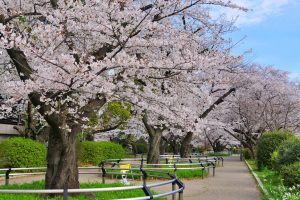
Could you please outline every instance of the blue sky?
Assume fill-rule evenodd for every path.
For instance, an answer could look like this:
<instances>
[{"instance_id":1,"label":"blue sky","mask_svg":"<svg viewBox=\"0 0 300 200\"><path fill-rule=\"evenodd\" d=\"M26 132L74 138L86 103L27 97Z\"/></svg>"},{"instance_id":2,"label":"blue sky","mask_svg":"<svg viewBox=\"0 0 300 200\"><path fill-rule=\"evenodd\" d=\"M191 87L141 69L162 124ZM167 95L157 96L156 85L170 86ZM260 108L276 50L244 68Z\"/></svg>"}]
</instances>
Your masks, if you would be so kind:
<instances>
[{"instance_id":1,"label":"blue sky","mask_svg":"<svg viewBox=\"0 0 300 200\"><path fill-rule=\"evenodd\" d=\"M229 35L233 38L234 43L246 36L246 38L236 46L233 52L238 53L244 52L250 49L252 50L250 54L248 54L247 60L265 65L271 65L276 68L291 72L290 73L291 79L300 79L300 0L236 0L234 1L252 10L246 13L229 10L225 10L229 17L234 17L238 15L239 17L237 21L238 30Z\"/></svg>"}]
</instances>

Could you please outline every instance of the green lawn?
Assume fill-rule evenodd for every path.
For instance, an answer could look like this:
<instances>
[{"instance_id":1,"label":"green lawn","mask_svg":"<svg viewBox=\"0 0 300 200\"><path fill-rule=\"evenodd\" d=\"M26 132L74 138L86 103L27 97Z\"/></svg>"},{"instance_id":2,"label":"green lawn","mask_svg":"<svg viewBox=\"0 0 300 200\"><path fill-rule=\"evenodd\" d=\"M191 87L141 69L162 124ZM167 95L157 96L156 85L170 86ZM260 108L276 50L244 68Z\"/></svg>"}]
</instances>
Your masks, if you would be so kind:
<instances>
[{"instance_id":1,"label":"green lawn","mask_svg":"<svg viewBox=\"0 0 300 200\"><path fill-rule=\"evenodd\" d=\"M280 176L277 172L270 170L266 168L262 171L258 171L257 168L255 160L246 160L260 179L263 184L263 185L270 195L268 196L264 194L263 199L266 200L272 199L275 200L300 200L300 192L298 192L293 188L288 188L284 186L282 180Z\"/></svg>"},{"instance_id":2,"label":"green lawn","mask_svg":"<svg viewBox=\"0 0 300 200\"><path fill-rule=\"evenodd\" d=\"M200 167L198 166L192 166L194 165L188 166L182 166L178 165L177 168L176 174L179 179L183 179L185 178L187 179L198 178L202 177L202 172L204 177L208 176L207 168L206 170L196 169L179 169L181 168L185 168ZM171 164L168 166L161 166L156 168L152 166L144 166L144 168L143 168L149 176L149 178L153 178L158 177L165 179L170 179L170 177L167 173L173 174L175 173L173 169L168 170L166 169L159 169L162 168L168 168L168 167L172 168L175 167ZM130 174L127 174L129 178L140 179L140 176L134 176L136 175L131 176ZM116 170L108 169L107 172L120 172L120 170ZM132 170L132 173L140 174L142 173L138 170ZM147 168L154 168L156 169L147 170ZM210 170L211 175L213 170L211 167ZM122 177L119 174L118 178ZM109 178L112 175L108 175ZM216 168L216 172L217 174L217 170Z\"/></svg>"},{"instance_id":3,"label":"green lawn","mask_svg":"<svg viewBox=\"0 0 300 200\"><path fill-rule=\"evenodd\" d=\"M140 189L139 189L134 190L119 191L113 192L102 192L92 193L97 196L96 197L95 199L100 200L104 200L121 198L140 197L145 196L144 192ZM23 194L0 194L0 200L35 200L44 199L59 200L63 199L61 197L51 198L44 196L39 195ZM44 181L34 181L36 182L21 184L13 184L6 186L0 186L0 189L43 189L44 187ZM98 183L87 183L79 185L82 188L95 188L116 187L121 187L125 185L118 183L106 184ZM69 197L70 200L83 200L90 199L85 195L81 195L79 196L73 197ZM161 200L165 198L160 198Z\"/></svg>"}]
</instances>

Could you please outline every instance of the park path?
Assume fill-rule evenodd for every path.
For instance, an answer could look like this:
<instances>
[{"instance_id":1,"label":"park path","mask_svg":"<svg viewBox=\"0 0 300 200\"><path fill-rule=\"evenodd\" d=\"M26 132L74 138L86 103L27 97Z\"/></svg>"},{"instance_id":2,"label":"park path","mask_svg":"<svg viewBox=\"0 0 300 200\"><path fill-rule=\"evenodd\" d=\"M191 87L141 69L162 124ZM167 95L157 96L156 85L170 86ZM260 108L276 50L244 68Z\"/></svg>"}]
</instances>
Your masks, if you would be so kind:
<instances>
[{"instance_id":1,"label":"park path","mask_svg":"<svg viewBox=\"0 0 300 200\"><path fill-rule=\"evenodd\" d=\"M184 200L261 200L260 192L256 186L256 184L245 163L240 161L239 156L233 156L229 157L224 157L224 166L216 168L216 173L215 177L210 176L210 177L204 179L184 180L183 181L186 187L184 191ZM163 188L155 189L159 192L165 191L169 190L169 186L168 188Z\"/></svg>"}]
</instances>

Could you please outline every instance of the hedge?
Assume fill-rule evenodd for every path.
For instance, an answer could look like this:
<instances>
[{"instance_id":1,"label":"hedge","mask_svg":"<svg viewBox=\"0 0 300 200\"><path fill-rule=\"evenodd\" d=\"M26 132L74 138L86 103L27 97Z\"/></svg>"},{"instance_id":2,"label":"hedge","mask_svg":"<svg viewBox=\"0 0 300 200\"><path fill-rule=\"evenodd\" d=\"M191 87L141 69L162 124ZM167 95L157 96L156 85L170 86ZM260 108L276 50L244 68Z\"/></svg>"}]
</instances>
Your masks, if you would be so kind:
<instances>
[{"instance_id":1,"label":"hedge","mask_svg":"<svg viewBox=\"0 0 300 200\"><path fill-rule=\"evenodd\" d=\"M300 189L299 184L300 186L300 162L297 162L291 165L286 166L282 168L281 173L283 180L283 184L288 187L292 187L295 186L299 191Z\"/></svg>"},{"instance_id":2,"label":"hedge","mask_svg":"<svg viewBox=\"0 0 300 200\"><path fill-rule=\"evenodd\" d=\"M123 158L125 154L125 150L123 149L121 145L112 142L106 141L97 142L93 141L85 141L83 142L79 142L78 145L77 149L78 153L78 161L81 163L86 163L94 165L98 165L101 161L108 159L116 158L114 159Z\"/></svg>"},{"instance_id":3,"label":"hedge","mask_svg":"<svg viewBox=\"0 0 300 200\"><path fill-rule=\"evenodd\" d=\"M288 139L292 135L288 132L282 131L275 131L273 132L268 132L263 134L259 139L257 143L256 149L257 165L258 169L261 170L265 167L272 168L272 165L271 160L272 154L284 141Z\"/></svg>"},{"instance_id":4,"label":"hedge","mask_svg":"<svg viewBox=\"0 0 300 200\"><path fill-rule=\"evenodd\" d=\"M29 167L34 167L45 166L46 164L46 146L36 141L19 137L14 137L4 140L0 145L0 167L12 167L16 168Z\"/></svg>"},{"instance_id":5,"label":"hedge","mask_svg":"<svg viewBox=\"0 0 300 200\"><path fill-rule=\"evenodd\" d=\"M294 137L290 139L285 141L278 149L278 154L275 161L279 167L281 167L285 165L289 165L294 163L300 161L300 139Z\"/></svg>"}]
</instances>

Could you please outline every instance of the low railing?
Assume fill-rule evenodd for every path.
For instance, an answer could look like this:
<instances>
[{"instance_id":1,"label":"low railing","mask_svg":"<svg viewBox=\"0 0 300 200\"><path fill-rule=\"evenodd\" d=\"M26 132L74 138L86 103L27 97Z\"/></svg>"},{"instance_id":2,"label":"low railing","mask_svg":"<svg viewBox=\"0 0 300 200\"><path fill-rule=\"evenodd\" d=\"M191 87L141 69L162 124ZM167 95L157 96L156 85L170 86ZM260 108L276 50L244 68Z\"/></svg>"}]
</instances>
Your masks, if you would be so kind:
<instances>
[{"instance_id":1,"label":"low railing","mask_svg":"<svg viewBox=\"0 0 300 200\"><path fill-rule=\"evenodd\" d=\"M100 188L70 189L66 188L62 189L51 189L37 190L29 189L25 190L15 189L0 189L0 193L21 194L63 194L63 200L67 200L70 194L81 193L101 192L114 191L118 191L142 189L146 195L142 197L126 198L122 200L134 199L132 200L154 199L162 197L171 196L172 194L172 199L175 200L176 198L176 194L178 194L180 200L182 200L183 196L184 184L174 175L169 173L161 172L156 172L162 175L166 175L163 177L170 180L163 181L158 183L147 184L147 180L148 176L154 176L152 175L148 175L147 171L142 168L136 168L133 170L139 170L133 175L140 176L143 181L143 185L118 187ZM5 174L0 174L0 176L5 176L5 184L8 185L10 176L17 176L36 175L45 174L45 171L41 172L27 172L11 173L15 171L44 170L47 168L43 167L38 167L36 168L10 168L0 169L0 172L5 170ZM100 174L102 177L102 183L105 183L105 177L110 174L113 175L117 175L124 174L128 175L129 173L124 173L106 172L109 170L122 170L122 168L115 168L100 166L102 167L81 167L78 169L97 169L101 171L97 172L79 172L79 174ZM164 186L165 185L172 185L172 190L170 191L158 194L152 194L150 189L156 187ZM156 177L160 178L163 176L158 176Z\"/></svg>"},{"instance_id":2,"label":"low railing","mask_svg":"<svg viewBox=\"0 0 300 200\"><path fill-rule=\"evenodd\" d=\"M72 189L57 189L35 190L24 190L0 189L0 193L29 194L62 194L64 200L68 199L69 194L112 191L142 189L146 196L143 197L129 198L134 200L153 199L172 195L172 199L175 199L176 194L178 194L180 200L183 199L184 184L177 178L176 173L179 170L202 170L202 178L204 178L204 170L207 170L209 174L211 169L213 169L213 176L215 176L215 167L222 162L223 167L223 158L219 157L215 157L195 158L191 157L189 158L180 158L172 163L169 163L170 160L165 160L167 163L153 164L147 164L143 158L139 159L110 159L100 163L98 167L79 167L79 174L99 174L102 178L102 183L104 183L108 175L124 175L139 176L143 182L143 185L133 186L129 186L109 188ZM0 169L0 176L5 177L5 184L8 185L11 176L19 176L38 175L45 174L46 168L44 167L36 167L34 168L8 168ZM158 187L169 184L172 185L172 190L164 193L156 194L151 194L150 188ZM149 177L163 178L168 180L153 184L147 184L147 178ZM130 168L125 169L119 166L130 163ZM81 170L91 170L93 169L97 170L93 172L83 171ZM115 171L124 170L128 172L119 173ZM173 170L173 173L167 172L165 170ZM150 174L154 171L157 175ZM6 173L2 174L1 175L1 171ZM27 172L29 171L35 171L33 172Z\"/></svg>"},{"instance_id":3,"label":"low railing","mask_svg":"<svg viewBox=\"0 0 300 200\"><path fill-rule=\"evenodd\" d=\"M177 154L174 158L173 155L166 156L162 155L161 155L160 159L160 163L163 162L167 163L165 164L174 163L192 163L211 162L215 162L216 165L219 165L224 166L224 161L223 157L217 157L199 156L197 157L191 156L187 158L182 158L177 156ZM142 157L144 156L142 154L141 158L134 158L116 159L109 159L105 161L108 162L117 162L115 163L124 162L131 162L131 164L137 164L146 165L146 158Z\"/></svg>"}]
</instances>

